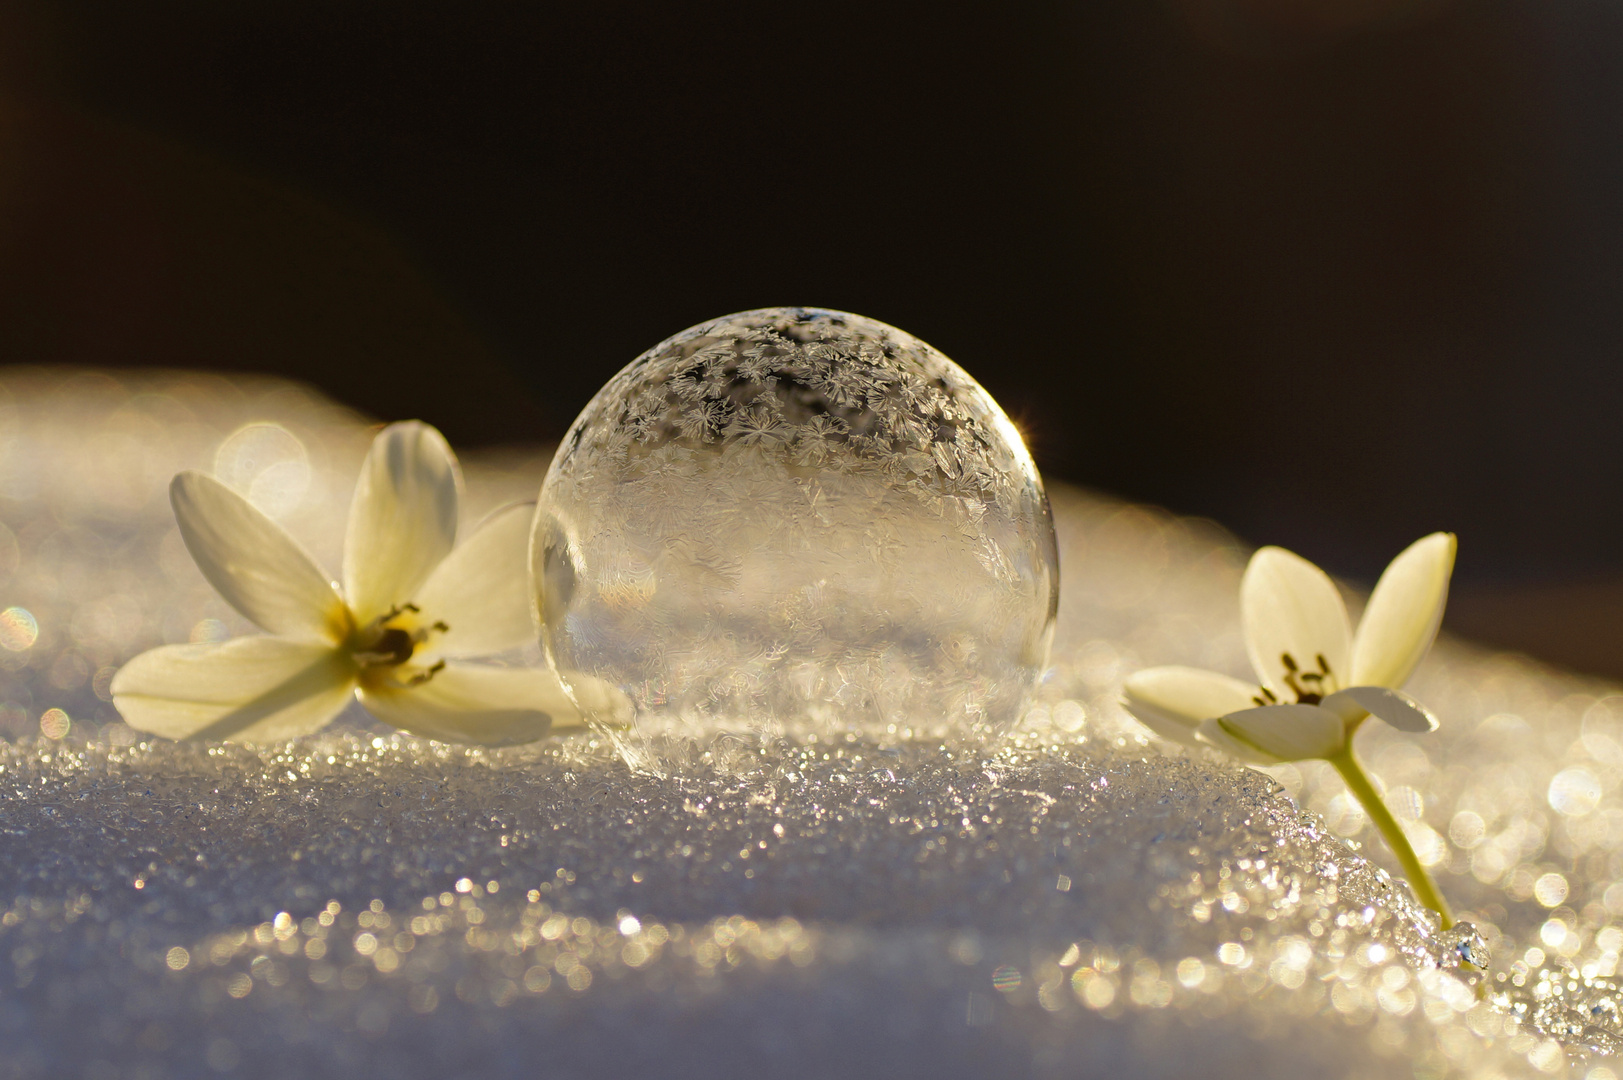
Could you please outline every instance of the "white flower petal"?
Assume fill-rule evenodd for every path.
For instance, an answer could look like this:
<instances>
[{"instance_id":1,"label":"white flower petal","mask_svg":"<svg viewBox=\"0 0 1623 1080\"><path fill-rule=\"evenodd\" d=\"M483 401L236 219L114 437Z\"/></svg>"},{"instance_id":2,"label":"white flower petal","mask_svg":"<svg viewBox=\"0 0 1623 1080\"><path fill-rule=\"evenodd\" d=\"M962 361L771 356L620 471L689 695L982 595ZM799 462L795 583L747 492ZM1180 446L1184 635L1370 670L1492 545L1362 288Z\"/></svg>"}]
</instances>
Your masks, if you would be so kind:
<instances>
[{"instance_id":1,"label":"white flower petal","mask_svg":"<svg viewBox=\"0 0 1623 1080\"><path fill-rule=\"evenodd\" d=\"M1302 676L1319 674L1322 665L1332 672L1323 689L1335 689L1348 683L1351 630L1344 603L1332 580L1318 566L1280 547L1263 547L1253 555L1241 582L1241 615L1248 654L1261 681L1285 703L1296 701L1298 694L1290 684L1287 655L1302 673L1293 679L1300 690L1319 693L1321 683Z\"/></svg>"},{"instance_id":2,"label":"white flower petal","mask_svg":"<svg viewBox=\"0 0 1623 1080\"><path fill-rule=\"evenodd\" d=\"M302 547L281 527L237 493L209 475L185 471L174 478L170 488L171 502L182 539L205 578L229 604L257 625L276 634L300 640L338 642L346 631L344 606L333 585Z\"/></svg>"},{"instance_id":3,"label":"white flower petal","mask_svg":"<svg viewBox=\"0 0 1623 1080\"><path fill-rule=\"evenodd\" d=\"M1213 718L1202 722L1197 731L1198 738L1201 743L1209 745L1238 760L1251 764L1270 765L1279 764L1281 759L1262 752L1255 747L1236 738L1223 728L1218 718Z\"/></svg>"},{"instance_id":4,"label":"white flower petal","mask_svg":"<svg viewBox=\"0 0 1623 1080\"><path fill-rule=\"evenodd\" d=\"M1219 719L1216 727L1237 740L1281 761L1324 758L1340 751L1346 744L1343 719L1338 715L1318 706L1299 704L1283 704L1249 709L1227 715Z\"/></svg>"},{"instance_id":5,"label":"white flower petal","mask_svg":"<svg viewBox=\"0 0 1623 1080\"><path fill-rule=\"evenodd\" d=\"M581 725L582 717L554 675L546 669L483 667L452 662L417 686L392 686L380 682L362 686L361 699L367 709L386 722L416 735L447 742L504 745L534 741L557 729Z\"/></svg>"},{"instance_id":6,"label":"white flower petal","mask_svg":"<svg viewBox=\"0 0 1623 1080\"><path fill-rule=\"evenodd\" d=\"M1363 714L1374 715L1397 729L1414 733L1430 733L1439 727L1438 719L1413 698L1399 691L1379 686L1356 686L1329 696L1322 702L1322 706L1340 714L1345 719L1362 719Z\"/></svg>"},{"instance_id":7,"label":"white flower petal","mask_svg":"<svg viewBox=\"0 0 1623 1080\"><path fill-rule=\"evenodd\" d=\"M1197 745L1196 731L1203 721L1247 708L1255 704L1256 687L1219 673L1179 666L1166 666L1137 671L1125 682L1123 705L1132 715L1158 734L1189 745Z\"/></svg>"},{"instance_id":8,"label":"white flower petal","mask_svg":"<svg viewBox=\"0 0 1623 1080\"><path fill-rule=\"evenodd\" d=\"M280 741L319 730L346 706L357 672L353 663L332 647L272 637L243 637L220 644L177 645L161 647L135 657L116 674L110 686L114 704L131 727L175 739L198 738L267 743Z\"/></svg>"},{"instance_id":9,"label":"white flower petal","mask_svg":"<svg viewBox=\"0 0 1623 1080\"><path fill-rule=\"evenodd\" d=\"M1392 561L1376 584L1360 622L1352 651L1351 682L1360 685L1401 687L1430 648L1443 617L1457 546L1455 535L1438 532L1418 540Z\"/></svg>"},{"instance_id":10,"label":"white flower petal","mask_svg":"<svg viewBox=\"0 0 1623 1080\"><path fill-rule=\"evenodd\" d=\"M362 469L353 498L345 537L343 574L344 596L361 625L408 601L453 546L456 531L459 480L455 458L439 431L416 420L388 425L374 440Z\"/></svg>"},{"instance_id":11,"label":"white flower petal","mask_svg":"<svg viewBox=\"0 0 1623 1080\"><path fill-rule=\"evenodd\" d=\"M495 512L445 558L416 593L415 602L422 608L422 620L444 622L450 630L431 637L424 654L460 657L492 654L528 643L538 637L529 582L528 544L535 503L520 503Z\"/></svg>"}]
</instances>

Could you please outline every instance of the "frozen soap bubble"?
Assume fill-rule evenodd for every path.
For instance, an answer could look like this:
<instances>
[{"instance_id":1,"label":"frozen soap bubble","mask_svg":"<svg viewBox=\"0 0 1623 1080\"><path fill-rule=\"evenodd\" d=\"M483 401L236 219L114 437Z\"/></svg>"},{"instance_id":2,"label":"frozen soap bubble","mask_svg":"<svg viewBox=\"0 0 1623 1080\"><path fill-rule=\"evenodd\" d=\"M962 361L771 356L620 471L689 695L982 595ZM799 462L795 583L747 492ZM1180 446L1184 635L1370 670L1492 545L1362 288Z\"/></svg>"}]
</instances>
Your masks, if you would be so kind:
<instances>
[{"instance_id":1,"label":"frozen soap bubble","mask_svg":"<svg viewBox=\"0 0 1623 1080\"><path fill-rule=\"evenodd\" d=\"M598 392L567 433L545 478L532 554L548 658L566 682L578 671L604 680L628 694L643 737L701 739L721 731L913 734L1003 730L1019 717L1049 652L1059 595L1056 538L1041 480L1017 430L993 399L955 363L906 332L862 316L809 308L771 308L731 315L687 329L638 357Z\"/></svg>"}]
</instances>

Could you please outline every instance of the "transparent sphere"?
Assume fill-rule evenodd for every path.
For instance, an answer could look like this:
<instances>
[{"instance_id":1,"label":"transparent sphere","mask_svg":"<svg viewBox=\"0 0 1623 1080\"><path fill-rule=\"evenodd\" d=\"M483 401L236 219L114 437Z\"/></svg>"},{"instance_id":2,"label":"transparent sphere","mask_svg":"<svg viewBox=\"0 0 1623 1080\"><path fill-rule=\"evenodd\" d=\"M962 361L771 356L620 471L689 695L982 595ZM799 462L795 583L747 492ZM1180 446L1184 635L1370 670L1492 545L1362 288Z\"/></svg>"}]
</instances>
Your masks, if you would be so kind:
<instances>
[{"instance_id":1,"label":"transparent sphere","mask_svg":"<svg viewBox=\"0 0 1623 1080\"><path fill-rule=\"evenodd\" d=\"M906 332L862 316L809 308L773 308L730 315L686 330L641 355L599 391L567 433L545 478L532 554L548 658L566 683L583 672L623 691L641 732L696 736L731 730L931 735L971 729L997 731L1017 720L1047 658L1057 609L1059 565L1052 520L1039 475L1016 429L992 398L955 363Z\"/></svg>"}]
</instances>

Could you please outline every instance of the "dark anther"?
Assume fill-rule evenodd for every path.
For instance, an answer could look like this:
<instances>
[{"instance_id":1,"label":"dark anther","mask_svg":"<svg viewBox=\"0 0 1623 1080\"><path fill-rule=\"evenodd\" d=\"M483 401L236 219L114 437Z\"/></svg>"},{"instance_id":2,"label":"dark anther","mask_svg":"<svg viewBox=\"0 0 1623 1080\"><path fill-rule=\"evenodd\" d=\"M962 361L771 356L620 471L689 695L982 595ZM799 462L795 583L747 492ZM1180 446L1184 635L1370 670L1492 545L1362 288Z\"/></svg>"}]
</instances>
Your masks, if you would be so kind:
<instances>
[{"instance_id":1,"label":"dark anther","mask_svg":"<svg viewBox=\"0 0 1623 1080\"><path fill-rule=\"evenodd\" d=\"M409 687L414 687L427 682L436 674L447 666L444 659L438 661L426 670L411 677L405 684Z\"/></svg>"},{"instance_id":2,"label":"dark anther","mask_svg":"<svg viewBox=\"0 0 1623 1080\"><path fill-rule=\"evenodd\" d=\"M1282 653L1281 661L1286 670L1284 682L1296 696L1297 702L1305 704L1318 704L1322 699L1323 693L1305 689L1298 681L1299 666L1290 653ZM1322 682L1323 675L1311 673L1301 673L1300 678L1304 681L1311 681L1318 685Z\"/></svg>"},{"instance_id":3,"label":"dark anther","mask_svg":"<svg viewBox=\"0 0 1623 1080\"><path fill-rule=\"evenodd\" d=\"M413 603L408 602L403 604L396 605L375 621L379 625L384 624L403 613L409 612L415 614L420 613L420 608Z\"/></svg>"}]
</instances>

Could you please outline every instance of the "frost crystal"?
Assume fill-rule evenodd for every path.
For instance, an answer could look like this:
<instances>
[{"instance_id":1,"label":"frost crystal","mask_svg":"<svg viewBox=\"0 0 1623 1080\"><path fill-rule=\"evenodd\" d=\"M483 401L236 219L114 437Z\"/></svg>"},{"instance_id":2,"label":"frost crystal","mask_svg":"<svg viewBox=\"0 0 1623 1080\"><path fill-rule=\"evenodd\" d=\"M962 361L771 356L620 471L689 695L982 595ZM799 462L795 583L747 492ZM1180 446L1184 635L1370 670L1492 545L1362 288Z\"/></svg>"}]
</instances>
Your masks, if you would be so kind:
<instances>
[{"instance_id":1,"label":"frost crystal","mask_svg":"<svg viewBox=\"0 0 1623 1080\"><path fill-rule=\"evenodd\" d=\"M743 312L691 328L645 353L611 380L574 423L546 479L535 556L548 651L559 669L602 677L632 696L645 734L723 728L748 730L1003 730L1019 716L1049 650L1057 607L1058 564L1051 516L1039 477L1016 429L985 391L946 357L904 332L858 315L799 308Z\"/></svg>"}]
</instances>

